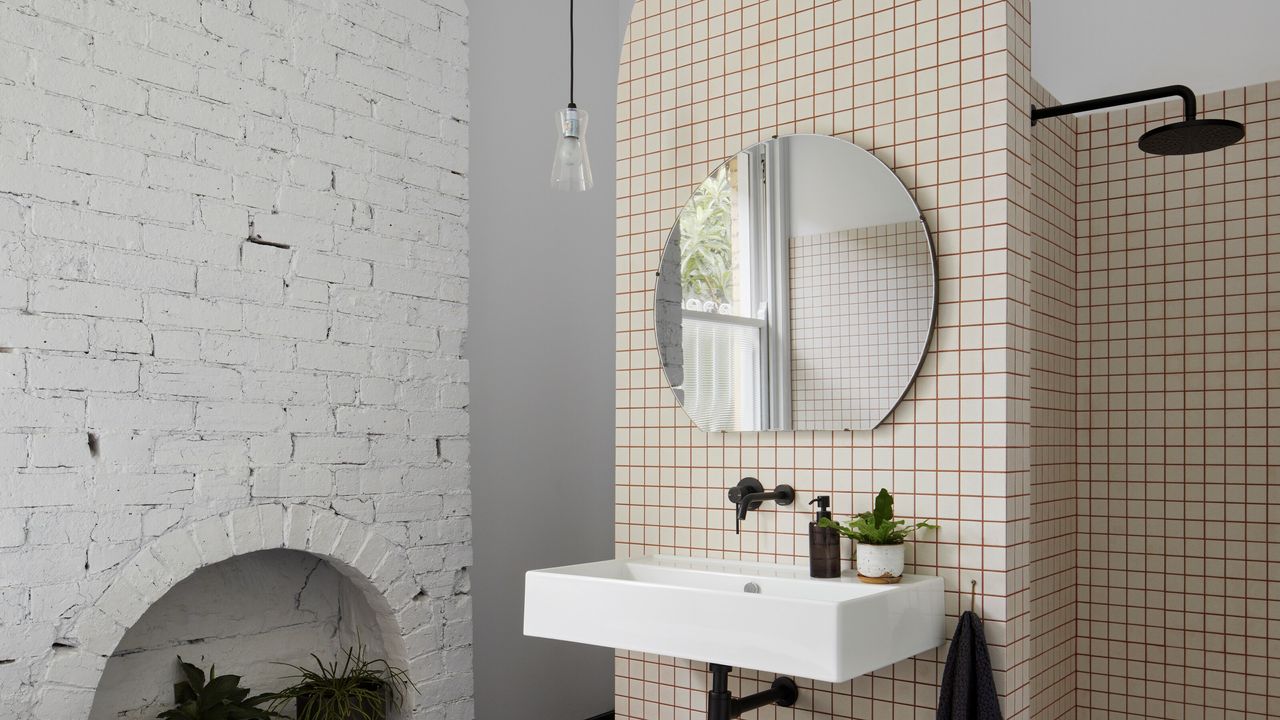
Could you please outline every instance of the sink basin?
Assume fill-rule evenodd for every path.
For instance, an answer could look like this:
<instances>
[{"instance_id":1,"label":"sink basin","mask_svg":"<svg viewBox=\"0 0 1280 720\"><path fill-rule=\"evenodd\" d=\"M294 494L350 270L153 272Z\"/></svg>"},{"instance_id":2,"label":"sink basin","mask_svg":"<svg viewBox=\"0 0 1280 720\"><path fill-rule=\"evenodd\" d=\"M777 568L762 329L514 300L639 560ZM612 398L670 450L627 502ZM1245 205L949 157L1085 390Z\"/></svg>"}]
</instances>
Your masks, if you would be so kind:
<instances>
[{"instance_id":1,"label":"sink basin","mask_svg":"<svg viewBox=\"0 0 1280 720\"><path fill-rule=\"evenodd\" d=\"M526 574L524 634L841 683L933 648L944 641L943 581L939 577L906 575L899 585L863 585L850 570L844 578L810 579L807 567L655 555L531 571Z\"/></svg>"}]
</instances>

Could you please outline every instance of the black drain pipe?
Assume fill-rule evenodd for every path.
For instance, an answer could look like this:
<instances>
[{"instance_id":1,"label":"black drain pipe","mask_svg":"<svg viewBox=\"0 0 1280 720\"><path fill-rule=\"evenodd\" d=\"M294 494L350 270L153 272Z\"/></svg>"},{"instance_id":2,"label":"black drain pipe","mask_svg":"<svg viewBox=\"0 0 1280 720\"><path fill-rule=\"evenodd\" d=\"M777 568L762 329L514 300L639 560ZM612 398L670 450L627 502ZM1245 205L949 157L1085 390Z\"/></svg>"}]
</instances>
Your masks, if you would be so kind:
<instances>
[{"instance_id":1,"label":"black drain pipe","mask_svg":"<svg viewBox=\"0 0 1280 720\"><path fill-rule=\"evenodd\" d=\"M728 666L712 663L708 666L712 675L712 685L708 693L708 720L731 720L758 708L773 704L784 707L791 707L798 699L798 687L790 677L779 677L773 681L771 688L742 698L734 698L728 688L728 676L732 669Z\"/></svg>"}]
</instances>

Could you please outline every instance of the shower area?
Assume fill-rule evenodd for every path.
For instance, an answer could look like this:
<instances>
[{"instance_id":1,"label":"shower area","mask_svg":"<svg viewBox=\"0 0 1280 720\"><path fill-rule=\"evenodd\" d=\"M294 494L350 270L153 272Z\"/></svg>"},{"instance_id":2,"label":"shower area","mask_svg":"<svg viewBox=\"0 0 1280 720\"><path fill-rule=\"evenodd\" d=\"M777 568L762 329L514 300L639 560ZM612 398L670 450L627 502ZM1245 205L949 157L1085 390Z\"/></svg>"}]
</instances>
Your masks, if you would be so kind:
<instances>
[{"instance_id":1,"label":"shower area","mask_svg":"<svg viewBox=\"0 0 1280 720\"><path fill-rule=\"evenodd\" d=\"M1041 87L1034 88L1031 202L1031 419L1030 708L1032 717L1265 717L1280 711L1268 661L1276 641L1267 601L1274 593L1274 509L1277 431L1268 410L1276 405L1277 312L1280 308L1280 190L1275 179L1280 156L1280 82L1197 96L1180 87L1074 104L1060 118L1040 109L1057 105Z\"/></svg>"}]
</instances>

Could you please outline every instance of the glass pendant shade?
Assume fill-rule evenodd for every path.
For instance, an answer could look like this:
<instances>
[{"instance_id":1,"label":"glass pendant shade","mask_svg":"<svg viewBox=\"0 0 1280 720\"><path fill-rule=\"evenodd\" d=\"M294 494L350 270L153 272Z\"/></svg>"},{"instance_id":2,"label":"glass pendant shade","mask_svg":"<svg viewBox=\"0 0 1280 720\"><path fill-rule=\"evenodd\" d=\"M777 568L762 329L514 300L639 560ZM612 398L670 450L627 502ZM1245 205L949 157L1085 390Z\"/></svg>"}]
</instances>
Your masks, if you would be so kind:
<instances>
[{"instance_id":1,"label":"glass pendant shade","mask_svg":"<svg viewBox=\"0 0 1280 720\"><path fill-rule=\"evenodd\" d=\"M570 106L559 111L557 117L557 127L559 134L555 152L551 177L552 186L557 189L569 191L584 191L591 188L593 183L585 135L587 127L588 116L586 111Z\"/></svg>"}]
</instances>

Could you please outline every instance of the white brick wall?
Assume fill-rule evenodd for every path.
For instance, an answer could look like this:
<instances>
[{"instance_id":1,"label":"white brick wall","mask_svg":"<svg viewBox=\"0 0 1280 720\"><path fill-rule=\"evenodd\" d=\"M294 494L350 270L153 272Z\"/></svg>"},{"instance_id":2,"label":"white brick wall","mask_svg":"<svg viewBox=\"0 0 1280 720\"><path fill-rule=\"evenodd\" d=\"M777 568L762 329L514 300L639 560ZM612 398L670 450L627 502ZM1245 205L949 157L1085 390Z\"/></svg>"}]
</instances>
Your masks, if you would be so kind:
<instances>
[{"instance_id":1,"label":"white brick wall","mask_svg":"<svg viewBox=\"0 0 1280 720\"><path fill-rule=\"evenodd\" d=\"M154 597L196 567L256 548L285 547L315 552L362 576L400 630L406 661L421 689L414 718L471 719L467 366L460 354L467 318L467 16L463 0L0 0L0 706L6 719L85 717L106 659L126 627Z\"/></svg>"}]
</instances>

